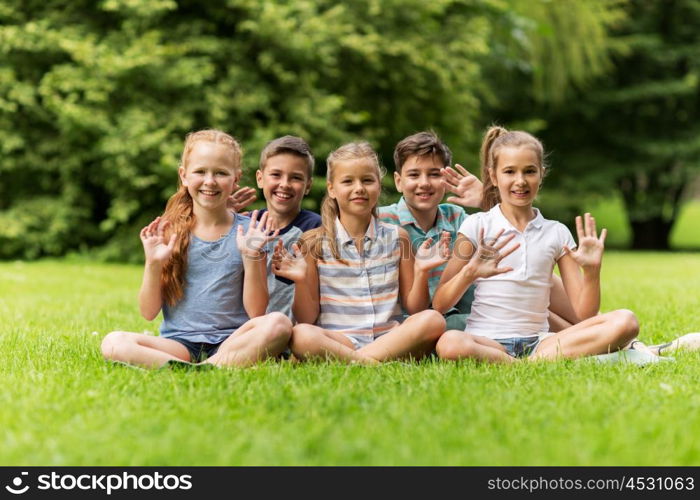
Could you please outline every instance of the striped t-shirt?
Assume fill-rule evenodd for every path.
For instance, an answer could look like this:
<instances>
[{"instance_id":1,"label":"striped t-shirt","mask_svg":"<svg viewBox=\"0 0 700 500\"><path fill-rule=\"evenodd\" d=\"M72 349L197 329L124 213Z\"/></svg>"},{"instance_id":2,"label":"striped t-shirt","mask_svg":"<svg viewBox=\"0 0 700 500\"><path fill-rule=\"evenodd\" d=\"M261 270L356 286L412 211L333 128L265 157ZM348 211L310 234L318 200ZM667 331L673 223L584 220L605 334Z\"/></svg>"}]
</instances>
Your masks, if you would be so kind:
<instances>
[{"instance_id":1,"label":"striped t-shirt","mask_svg":"<svg viewBox=\"0 0 700 500\"><path fill-rule=\"evenodd\" d=\"M320 312L317 325L328 330L341 331L350 337L362 341L376 338L398 326L402 318L399 296L399 269L401 254L398 226L383 223L372 217L363 241L363 250L360 254L352 238L336 218L336 238L340 258L346 262L334 259L328 241L322 242L322 255L317 262L320 291Z\"/></svg>"}]
</instances>

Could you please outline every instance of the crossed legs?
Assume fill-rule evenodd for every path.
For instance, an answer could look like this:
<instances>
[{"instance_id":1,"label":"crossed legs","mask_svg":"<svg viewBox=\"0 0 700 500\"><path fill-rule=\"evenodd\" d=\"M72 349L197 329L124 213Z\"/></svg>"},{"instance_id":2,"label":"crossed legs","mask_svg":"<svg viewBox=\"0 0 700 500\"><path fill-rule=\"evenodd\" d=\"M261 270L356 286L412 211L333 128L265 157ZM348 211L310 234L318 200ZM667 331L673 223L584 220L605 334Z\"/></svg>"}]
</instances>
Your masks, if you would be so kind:
<instances>
[{"instance_id":1,"label":"crossed legs","mask_svg":"<svg viewBox=\"0 0 700 500\"><path fill-rule=\"evenodd\" d=\"M420 359L432 351L436 342L445 329L445 320L441 314L433 310L426 310L409 317L400 325L362 348L355 350L352 342L341 332L330 331L308 324L299 324L294 327L290 345L295 356L301 360L317 358L335 359L340 361L372 364L397 359Z\"/></svg>"},{"instance_id":2,"label":"crossed legs","mask_svg":"<svg viewBox=\"0 0 700 500\"><path fill-rule=\"evenodd\" d=\"M638 333L639 327L636 317L630 310L617 310L590 318L563 330L543 340L528 358L532 360L568 358L572 359L590 355L596 355L619 350L628 344ZM515 361L498 342L487 338L453 330L445 333L438 342L436 348L439 358L454 360L466 358L478 359L484 361L510 363Z\"/></svg>"},{"instance_id":3,"label":"crossed legs","mask_svg":"<svg viewBox=\"0 0 700 500\"><path fill-rule=\"evenodd\" d=\"M272 313L267 315L251 319L239 328L220 345L218 352L205 362L219 366L237 366L242 367L251 365L270 357L275 357L285 350L288 344L292 328L291 321L281 313ZM116 331L108 334L102 341L101 350L105 359L137 365L149 368L157 368L170 360L191 361L189 352L186 347L175 340L130 332Z\"/></svg>"}]
</instances>

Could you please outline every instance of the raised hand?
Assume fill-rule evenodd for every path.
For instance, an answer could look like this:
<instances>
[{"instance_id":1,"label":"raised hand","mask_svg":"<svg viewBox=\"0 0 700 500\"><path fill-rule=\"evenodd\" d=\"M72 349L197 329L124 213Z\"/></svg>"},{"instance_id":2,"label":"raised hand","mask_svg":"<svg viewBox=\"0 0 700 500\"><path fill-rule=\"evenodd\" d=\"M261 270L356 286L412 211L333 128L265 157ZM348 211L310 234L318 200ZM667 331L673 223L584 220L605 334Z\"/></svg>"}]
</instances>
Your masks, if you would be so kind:
<instances>
[{"instance_id":1,"label":"raised hand","mask_svg":"<svg viewBox=\"0 0 700 500\"><path fill-rule=\"evenodd\" d=\"M451 237L448 232L443 231L439 241L436 245L431 247L434 238L429 238L422 243L416 251L415 260L415 269L425 271L433 269L447 262L450 256L450 243Z\"/></svg>"},{"instance_id":2,"label":"raised hand","mask_svg":"<svg viewBox=\"0 0 700 500\"><path fill-rule=\"evenodd\" d=\"M238 226L236 239L238 248L242 256L250 258L262 258L262 250L265 245L279 235L279 229L274 229L272 221L268 222L268 217L269 213L265 212L258 222L257 217L259 212L256 210L252 212L250 224L248 230L245 234L242 226Z\"/></svg>"},{"instance_id":3,"label":"raised hand","mask_svg":"<svg viewBox=\"0 0 700 500\"><path fill-rule=\"evenodd\" d=\"M590 269L599 269L602 263L602 259L604 250L604 244L607 233L607 229L603 229L599 238L598 236L594 217L589 213L585 213L583 222L581 216L576 216L576 226L578 242L577 250L573 251L566 245L563 250L574 259L578 265L585 270Z\"/></svg>"},{"instance_id":4,"label":"raised hand","mask_svg":"<svg viewBox=\"0 0 700 500\"><path fill-rule=\"evenodd\" d=\"M165 230L170 223L158 217L140 231L140 236L144 249L146 261L148 263L163 265L169 260L172 254L176 239L176 235L174 232L166 242L165 235Z\"/></svg>"},{"instance_id":5,"label":"raised hand","mask_svg":"<svg viewBox=\"0 0 700 500\"><path fill-rule=\"evenodd\" d=\"M516 236L512 234L498 243L505 229L501 229L494 238L484 238L484 229L481 228L479 234L479 240L477 248L469 262L468 266L473 274L473 278L488 278L492 276L512 271L513 267L498 267L501 261L517 249L521 245L515 244L506 250L502 251L505 246Z\"/></svg>"},{"instance_id":6,"label":"raised hand","mask_svg":"<svg viewBox=\"0 0 700 500\"><path fill-rule=\"evenodd\" d=\"M482 196L482 192L483 186L481 181L459 164L456 164L454 169L449 166L440 170L443 177L443 183L448 190L458 196L451 196L447 198L447 202L457 204L466 207L480 207Z\"/></svg>"},{"instance_id":7,"label":"raised hand","mask_svg":"<svg viewBox=\"0 0 700 500\"><path fill-rule=\"evenodd\" d=\"M227 209L232 210L238 213L242 212L247 206L254 202L257 198L255 189L251 187L242 187L227 198Z\"/></svg>"},{"instance_id":8,"label":"raised hand","mask_svg":"<svg viewBox=\"0 0 700 500\"><path fill-rule=\"evenodd\" d=\"M286 278L295 282L301 281L306 278L307 264L303 257L299 247L296 243L292 245L292 249L293 253L289 253L284 246L281 240L278 240L273 253L272 262L272 271L275 275Z\"/></svg>"}]
</instances>

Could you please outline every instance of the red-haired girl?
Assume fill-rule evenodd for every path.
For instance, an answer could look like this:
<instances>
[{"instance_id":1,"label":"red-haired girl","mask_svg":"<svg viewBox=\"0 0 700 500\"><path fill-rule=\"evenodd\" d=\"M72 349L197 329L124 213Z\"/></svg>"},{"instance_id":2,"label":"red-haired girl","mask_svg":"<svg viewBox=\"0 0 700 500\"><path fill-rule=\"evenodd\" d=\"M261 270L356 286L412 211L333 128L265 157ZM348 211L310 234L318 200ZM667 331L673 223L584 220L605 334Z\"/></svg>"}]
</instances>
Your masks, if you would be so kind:
<instances>
[{"instance_id":1,"label":"red-haired girl","mask_svg":"<svg viewBox=\"0 0 700 500\"><path fill-rule=\"evenodd\" d=\"M241 147L232 136L218 130L205 130L188 134L179 169L180 188L169 200L164 214L142 229L140 235L145 253L145 268L139 296L140 313L148 320L153 320L162 309L164 318L159 336L117 331L109 333L102 342L101 349L106 359L155 369L167 363L200 363L221 366L247 366L281 353L287 348L292 328L290 320L279 312L264 316L269 298L266 283L266 258L261 248L278 233L273 233L265 215L258 221L256 211L250 218L227 210L227 199L236 190L241 173Z\"/></svg>"}]
</instances>

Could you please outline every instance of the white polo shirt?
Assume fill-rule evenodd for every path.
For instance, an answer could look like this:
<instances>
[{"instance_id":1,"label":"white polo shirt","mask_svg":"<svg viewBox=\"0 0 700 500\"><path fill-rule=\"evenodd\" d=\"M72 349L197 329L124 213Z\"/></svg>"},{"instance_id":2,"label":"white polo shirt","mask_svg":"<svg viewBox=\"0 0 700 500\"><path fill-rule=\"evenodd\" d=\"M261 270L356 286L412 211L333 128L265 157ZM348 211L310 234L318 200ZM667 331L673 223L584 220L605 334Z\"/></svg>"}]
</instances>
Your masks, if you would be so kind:
<instances>
[{"instance_id":1,"label":"white polo shirt","mask_svg":"<svg viewBox=\"0 0 700 500\"><path fill-rule=\"evenodd\" d=\"M557 260L564 255L564 246L574 249L576 245L568 228L559 222L545 219L535 207L536 217L528 223L523 232L518 231L504 216L498 204L489 211L470 215L460 227L459 232L465 235L476 248L480 229L484 227L484 238L493 238L503 228L504 232L499 241L512 234L516 235L503 250L519 242L519 248L500 262L500 267L513 267L512 271L484 279L476 279L475 297L465 330L470 333L496 339L532 335L548 331L547 310L549 306L553 267Z\"/></svg>"}]
</instances>

